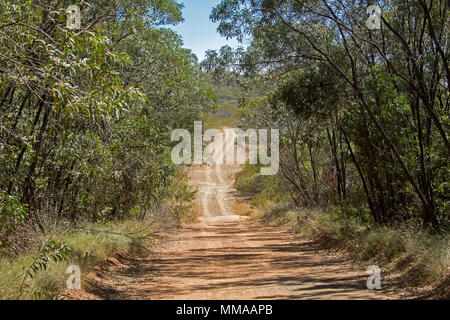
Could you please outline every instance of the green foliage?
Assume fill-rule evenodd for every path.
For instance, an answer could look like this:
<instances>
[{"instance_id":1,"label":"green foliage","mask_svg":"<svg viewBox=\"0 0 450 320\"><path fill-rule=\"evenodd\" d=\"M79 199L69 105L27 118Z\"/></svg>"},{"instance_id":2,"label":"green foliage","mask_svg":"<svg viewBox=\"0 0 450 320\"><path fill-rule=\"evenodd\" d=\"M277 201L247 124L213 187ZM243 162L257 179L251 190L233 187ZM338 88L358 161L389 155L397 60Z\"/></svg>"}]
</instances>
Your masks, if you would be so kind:
<instances>
[{"instance_id":1,"label":"green foliage","mask_svg":"<svg viewBox=\"0 0 450 320\"><path fill-rule=\"evenodd\" d=\"M214 95L191 51L184 48L181 37L165 26L182 22L181 4L173 0L149 0L49 1L43 2L11 0L0 0L0 269L0 297L7 299L21 298L48 299L58 298L64 288L65 271L70 261L86 270L118 250L146 251L148 231L153 229L154 221L148 221L148 216L166 227L188 218L188 204L193 195L180 171L171 161L171 131L178 128L189 128L215 105ZM80 6L82 18L81 30L66 29L67 7L74 4ZM37 242L45 244L35 256L29 252ZM73 250L69 256L65 246L55 243L65 243ZM55 242L48 242L49 233L55 236ZM89 232L75 227L93 227Z\"/></svg>"},{"instance_id":2,"label":"green foliage","mask_svg":"<svg viewBox=\"0 0 450 320\"><path fill-rule=\"evenodd\" d=\"M271 224L285 224L306 235L321 238L324 242L347 246L357 260L407 265L406 278L416 278L412 283L421 283L448 277L449 181L449 78L447 32L449 26L448 11L445 2L409 1L382 2L382 30L369 30L365 25L367 7L358 2L258 0L222 0L212 11L211 20L220 24L218 30L223 36L250 43L247 48L232 50L228 47L208 52L202 67L214 77L247 76L247 81L261 88L263 98L243 101L237 122L244 128L280 128L280 171L277 177L284 187L276 191L278 183L261 178L248 166L237 177L238 190L255 192L252 203L266 210L262 221ZM290 195L273 203L267 200L278 196Z\"/></svg>"},{"instance_id":3,"label":"green foliage","mask_svg":"<svg viewBox=\"0 0 450 320\"><path fill-rule=\"evenodd\" d=\"M303 119L308 119L313 116L316 119L325 118L329 118L338 106L341 95L342 86L339 86L340 81L335 77L332 76L331 70L322 67L322 70L301 70L289 73L281 79L274 95L273 99L283 103L290 109L294 111L297 115Z\"/></svg>"},{"instance_id":4,"label":"green foliage","mask_svg":"<svg viewBox=\"0 0 450 320\"><path fill-rule=\"evenodd\" d=\"M367 29L363 22L367 20L366 8L357 3L284 1L280 0L248 1L223 0L212 10L211 19L219 24L218 30L223 36L249 41L249 48L232 50L228 47L208 52L202 67L214 77L221 75L245 75L263 85L266 98L256 103L245 102L239 123L247 127L268 128L280 128L281 164L280 176L286 181L295 204L307 207L318 206L341 206L343 216L354 216L361 212L359 219L384 224L421 220L424 225L431 225L442 232L448 229L448 182L450 145L448 139L449 117L448 83L450 76L445 35L449 23L444 3L434 3L431 7L424 1L413 4L414 10L403 10L411 7L410 1L385 2L383 9L383 32ZM365 213L369 210L372 217L368 220Z\"/></svg>"},{"instance_id":5,"label":"green foliage","mask_svg":"<svg viewBox=\"0 0 450 320\"><path fill-rule=\"evenodd\" d=\"M34 259L32 263L29 267L24 276L19 291L17 299L20 299L23 294L24 288L30 288L30 286L26 284L27 279L33 279L38 272L47 270L49 264L57 264L63 262L67 260L71 249L65 244L57 245L53 240L42 243L38 255ZM35 297L38 298L41 296L42 292L35 292Z\"/></svg>"},{"instance_id":6,"label":"green foliage","mask_svg":"<svg viewBox=\"0 0 450 320\"><path fill-rule=\"evenodd\" d=\"M263 182L264 176L261 176L259 167L255 165L246 165L243 170L236 174L235 179L235 186L237 190L242 192L249 193L257 193L262 191L263 187Z\"/></svg>"},{"instance_id":7,"label":"green foliage","mask_svg":"<svg viewBox=\"0 0 450 320\"><path fill-rule=\"evenodd\" d=\"M256 165L247 165L235 176L235 186L238 191L249 194L252 196L251 204L259 208L265 208L276 203L284 203L290 201L289 190L283 180L278 176L264 176L260 175L260 167Z\"/></svg>"},{"instance_id":8,"label":"green foliage","mask_svg":"<svg viewBox=\"0 0 450 320\"><path fill-rule=\"evenodd\" d=\"M18 227L24 223L28 216L28 212L25 204L24 206L16 197L0 192L0 248L8 245L8 238L9 234L15 231Z\"/></svg>"},{"instance_id":9,"label":"green foliage","mask_svg":"<svg viewBox=\"0 0 450 320\"><path fill-rule=\"evenodd\" d=\"M203 75L192 52L183 48L180 36L164 26L182 21L181 11L182 5L172 0L103 0L92 2L78 1L82 15L82 29L70 30L65 27L68 6L75 3L68 1L50 1L44 4L16 1L0 1L0 67L2 71L0 75L0 246L4 245L22 222L46 232L45 221L110 221L143 216L150 207L157 206L166 201L178 201L173 182L179 169L171 161L171 131L178 128L189 128L213 107L214 97L210 87L203 79Z\"/></svg>"}]
</instances>

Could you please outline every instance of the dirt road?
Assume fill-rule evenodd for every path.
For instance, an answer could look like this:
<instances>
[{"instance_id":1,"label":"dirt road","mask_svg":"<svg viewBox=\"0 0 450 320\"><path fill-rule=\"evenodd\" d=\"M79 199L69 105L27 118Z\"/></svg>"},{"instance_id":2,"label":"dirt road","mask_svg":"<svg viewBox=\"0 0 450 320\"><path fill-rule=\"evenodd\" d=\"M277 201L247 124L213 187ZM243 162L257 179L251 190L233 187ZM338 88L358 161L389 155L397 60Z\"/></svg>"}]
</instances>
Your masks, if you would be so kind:
<instances>
[{"instance_id":1,"label":"dirt road","mask_svg":"<svg viewBox=\"0 0 450 320\"><path fill-rule=\"evenodd\" d=\"M234 174L240 169L237 165L212 165L194 166L190 173L190 183L199 189L196 204L202 215L199 222L185 227L165 245L157 248L155 254L150 258L129 263L126 258L108 273L97 273L97 281L103 286L92 286L91 294L108 299L279 299L390 299L398 297L386 292L386 286L380 291L371 291L366 288L367 277L364 268L355 268L338 253L322 247L317 243L296 237L287 230L264 226L260 223L235 214L234 210L241 201L233 187Z\"/></svg>"}]
</instances>

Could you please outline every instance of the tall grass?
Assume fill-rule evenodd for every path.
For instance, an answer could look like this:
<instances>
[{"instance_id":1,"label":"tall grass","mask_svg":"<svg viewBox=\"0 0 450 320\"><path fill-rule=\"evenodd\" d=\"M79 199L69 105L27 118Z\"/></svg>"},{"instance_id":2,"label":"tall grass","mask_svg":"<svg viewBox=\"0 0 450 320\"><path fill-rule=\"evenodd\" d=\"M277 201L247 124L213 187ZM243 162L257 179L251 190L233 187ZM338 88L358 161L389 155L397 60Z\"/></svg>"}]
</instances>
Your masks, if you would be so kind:
<instances>
[{"instance_id":1,"label":"tall grass","mask_svg":"<svg viewBox=\"0 0 450 320\"><path fill-rule=\"evenodd\" d=\"M376 264L388 271L397 273L402 281L403 286L412 288L429 285L439 286L440 283L447 283L450 273L450 257L449 252L450 234L436 234L419 226L409 225L388 226L370 225L361 223L356 220L349 220L336 212L326 213L314 210L296 208L289 205L277 204L260 211L258 218L268 225L287 226L297 233L307 237L312 237L330 246L339 247L347 251L351 258L357 262L367 264ZM443 295L448 295L448 291L446 291Z\"/></svg>"},{"instance_id":2,"label":"tall grass","mask_svg":"<svg viewBox=\"0 0 450 320\"><path fill-rule=\"evenodd\" d=\"M372 223L368 211L362 206L334 207L330 208L314 209L300 208L293 205L285 184L278 176L268 177L259 176L257 166L246 165L236 176L235 186L240 191L252 195L252 204L259 209L253 218L262 220L265 224L275 226L284 226L303 236L317 239L327 245L341 248L347 251L352 259L358 263L365 264L375 264L387 270L398 273L405 287L421 287L432 284L442 290L438 295L446 296L450 295L448 287L450 272L450 235L444 233L438 234L415 224L411 221L406 224L387 225L382 226Z\"/></svg>"},{"instance_id":3,"label":"tall grass","mask_svg":"<svg viewBox=\"0 0 450 320\"><path fill-rule=\"evenodd\" d=\"M37 272L33 277L27 276L25 280L25 287L21 299L58 299L66 287L67 276L66 271L69 265L78 265L83 273L88 272L95 265L117 252L124 252L143 255L148 251L144 249L151 244L151 233L160 229L162 224L157 222L148 226L148 221L140 221L135 219L110 223L85 223L78 227L69 226L56 228L35 243L51 240L57 243L65 243L71 250L69 259L58 264L50 263L46 269ZM25 274L38 252L38 244L36 248L18 256L0 256L0 300L12 300L17 299Z\"/></svg>"}]
</instances>

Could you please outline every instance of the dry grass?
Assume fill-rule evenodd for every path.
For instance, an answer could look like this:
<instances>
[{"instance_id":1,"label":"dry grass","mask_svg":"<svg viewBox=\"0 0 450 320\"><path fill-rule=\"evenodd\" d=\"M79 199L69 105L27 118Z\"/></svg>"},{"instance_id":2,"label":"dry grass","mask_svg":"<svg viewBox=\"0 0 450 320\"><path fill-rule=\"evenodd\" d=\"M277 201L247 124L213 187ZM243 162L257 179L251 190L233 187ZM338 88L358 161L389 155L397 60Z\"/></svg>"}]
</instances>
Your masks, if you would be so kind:
<instances>
[{"instance_id":1,"label":"dry grass","mask_svg":"<svg viewBox=\"0 0 450 320\"><path fill-rule=\"evenodd\" d=\"M330 246L341 247L358 263L375 264L397 276L403 287L407 288L424 295L422 288L427 287L428 295L436 298L450 298L448 288L444 285L449 282L450 261L449 248L450 238L449 234L433 234L417 226L365 226L359 223L346 221L336 214L327 214L312 210L293 208L288 205L273 205L254 218L260 218L265 224L289 226L293 231L307 237L312 237L322 241Z\"/></svg>"},{"instance_id":2,"label":"dry grass","mask_svg":"<svg viewBox=\"0 0 450 320\"><path fill-rule=\"evenodd\" d=\"M184 223L194 223L199 222L199 217L202 216L202 210L201 206L197 203L193 203L190 209L189 219L185 219Z\"/></svg>"},{"instance_id":3,"label":"dry grass","mask_svg":"<svg viewBox=\"0 0 450 320\"><path fill-rule=\"evenodd\" d=\"M429 286L434 295L440 297L449 297L449 291L444 285L448 282L450 267L450 234L434 234L414 224L394 226L380 226L366 222L362 223L360 218L368 214L356 208L348 208L346 212L338 208L325 212L294 207L283 187L282 182L275 177L259 177L256 166L246 166L241 172L236 175L236 188L240 191L252 195L252 205L258 208L259 212L252 214L253 218L262 220L267 225L288 227L298 234L320 240L327 246L339 247L347 251L356 262L363 264L376 264L398 275L404 286L412 288Z\"/></svg>"},{"instance_id":4,"label":"dry grass","mask_svg":"<svg viewBox=\"0 0 450 320\"><path fill-rule=\"evenodd\" d=\"M88 224L83 225L86 229L99 231L97 232L89 232L78 229L55 229L49 234L40 238L42 242L51 239L57 243L66 243L71 249L70 259L58 264L49 264L48 269L37 272L33 277L27 277L25 282L26 286L22 299L56 299L65 288L65 282L67 278L66 271L67 267L72 264L80 266L81 271L87 271L93 266L114 253L118 251L129 251L132 239L116 234L121 232L128 233L138 229L140 224L136 221L128 221L115 224L113 229L115 233L110 233L111 226ZM0 258L0 299L17 299L18 295L25 272L33 262L34 258L38 253L37 247L36 249L28 252L17 257L8 257L4 256Z\"/></svg>"},{"instance_id":5,"label":"dry grass","mask_svg":"<svg viewBox=\"0 0 450 320\"><path fill-rule=\"evenodd\" d=\"M242 216L250 216L256 213L256 209L247 203L238 203L234 205L233 206L233 210L234 214Z\"/></svg>"},{"instance_id":6,"label":"dry grass","mask_svg":"<svg viewBox=\"0 0 450 320\"><path fill-rule=\"evenodd\" d=\"M149 253L148 248L152 242L152 234L168 228L179 226L175 219L169 219L170 215L159 212L155 214L151 214L143 221L132 219L123 221L99 223L84 223L76 227L68 224L61 224L45 235L41 235L34 242L33 248L14 256L4 254L0 256L0 300L12 300L17 299L24 276L39 251L40 243L51 240L59 244L65 243L71 250L69 257L66 261L56 264L50 262L46 270L39 271L32 277L27 277L25 281L25 289L21 299L59 299L66 288L67 275L66 271L69 265L78 265L83 274L89 273L92 267L111 256L117 252L123 252L135 255L145 255Z\"/></svg>"}]
</instances>

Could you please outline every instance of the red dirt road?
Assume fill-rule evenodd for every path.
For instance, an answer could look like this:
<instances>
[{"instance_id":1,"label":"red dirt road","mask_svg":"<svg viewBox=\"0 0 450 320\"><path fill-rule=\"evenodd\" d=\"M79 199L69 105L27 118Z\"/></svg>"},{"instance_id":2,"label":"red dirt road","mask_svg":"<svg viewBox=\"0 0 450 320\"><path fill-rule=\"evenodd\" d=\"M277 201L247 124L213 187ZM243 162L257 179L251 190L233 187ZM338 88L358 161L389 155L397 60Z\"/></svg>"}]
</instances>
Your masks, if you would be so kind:
<instances>
[{"instance_id":1,"label":"red dirt road","mask_svg":"<svg viewBox=\"0 0 450 320\"><path fill-rule=\"evenodd\" d=\"M382 282L383 288L379 291L368 290L366 286L367 276L364 268L354 266L339 253L324 248L319 244L312 241L299 238L283 228L267 227L256 221L251 221L246 217L235 215L233 208L241 201L233 187L234 174L240 169L238 165L213 165L193 166L190 173L191 184L198 189L196 206L201 215L199 222L182 228L179 233L154 248L154 253L151 257L137 260L119 257L111 260L111 268L99 269L90 275L86 281L88 290L76 298L83 299L143 299L148 300L169 299L217 299L221 300L252 299L395 299L399 297L387 291L388 285Z\"/></svg>"}]
</instances>

